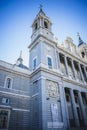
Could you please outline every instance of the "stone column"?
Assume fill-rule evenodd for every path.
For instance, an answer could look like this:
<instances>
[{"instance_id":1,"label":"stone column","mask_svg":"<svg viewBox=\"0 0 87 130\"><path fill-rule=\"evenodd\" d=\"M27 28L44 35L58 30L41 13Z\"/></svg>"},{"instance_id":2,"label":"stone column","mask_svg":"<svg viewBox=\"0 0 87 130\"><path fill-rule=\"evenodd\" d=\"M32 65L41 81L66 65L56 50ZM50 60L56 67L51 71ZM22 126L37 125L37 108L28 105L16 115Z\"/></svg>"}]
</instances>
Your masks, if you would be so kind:
<instances>
[{"instance_id":1,"label":"stone column","mask_svg":"<svg viewBox=\"0 0 87 130\"><path fill-rule=\"evenodd\" d=\"M61 105L62 115L64 126L67 128L69 125L69 118L67 106L65 94L64 87L60 84L59 83L60 96Z\"/></svg>"},{"instance_id":2,"label":"stone column","mask_svg":"<svg viewBox=\"0 0 87 130\"><path fill-rule=\"evenodd\" d=\"M60 90L60 94L61 96L60 97L61 103L62 115L64 124L66 128L69 127L70 127L69 116L67 104L66 100L65 89L63 86L59 85Z\"/></svg>"},{"instance_id":3,"label":"stone column","mask_svg":"<svg viewBox=\"0 0 87 130\"><path fill-rule=\"evenodd\" d=\"M75 79L77 78L75 69L74 62L71 58L72 67Z\"/></svg>"},{"instance_id":4,"label":"stone column","mask_svg":"<svg viewBox=\"0 0 87 130\"><path fill-rule=\"evenodd\" d=\"M44 18L42 18L42 26L44 29Z\"/></svg>"},{"instance_id":5,"label":"stone column","mask_svg":"<svg viewBox=\"0 0 87 130\"><path fill-rule=\"evenodd\" d=\"M81 79L84 81L83 73L82 72L81 67L79 62L78 65L80 71Z\"/></svg>"},{"instance_id":6,"label":"stone column","mask_svg":"<svg viewBox=\"0 0 87 130\"><path fill-rule=\"evenodd\" d=\"M87 126L87 118L84 106L82 99L81 92L78 91L78 94L79 102L82 114L85 126Z\"/></svg>"},{"instance_id":7,"label":"stone column","mask_svg":"<svg viewBox=\"0 0 87 130\"><path fill-rule=\"evenodd\" d=\"M65 55L64 58L66 69L66 74L69 75L68 69L67 58Z\"/></svg>"},{"instance_id":8,"label":"stone column","mask_svg":"<svg viewBox=\"0 0 87 130\"><path fill-rule=\"evenodd\" d=\"M55 68L58 69L59 69L58 64L59 61L58 60L56 48L55 49L55 65L56 63Z\"/></svg>"},{"instance_id":9,"label":"stone column","mask_svg":"<svg viewBox=\"0 0 87 130\"><path fill-rule=\"evenodd\" d=\"M58 67L60 70L60 59L59 52L57 52L57 56L58 62Z\"/></svg>"},{"instance_id":10,"label":"stone column","mask_svg":"<svg viewBox=\"0 0 87 130\"><path fill-rule=\"evenodd\" d=\"M72 107L74 116L76 126L78 127L79 125L79 120L77 110L75 101L74 94L72 89L70 89L70 94Z\"/></svg>"},{"instance_id":11,"label":"stone column","mask_svg":"<svg viewBox=\"0 0 87 130\"><path fill-rule=\"evenodd\" d=\"M87 80L87 75L86 68L87 67L83 66L84 68L84 70L86 77Z\"/></svg>"},{"instance_id":12,"label":"stone column","mask_svg":"<svg viewBox=\"0 0 87 130\"><path fill-rule=\"evenodd\" d=\"M87 102L87 91L85 94L86 100Z\"/></svg>"},{"instance_id":13,"label":"stone column","mask_svg":"<svg viewBox=\"0 0 87 130\"><path fill-rule=\"evenodd\" d=\"M48 28L50 31L50 22L48 20Z\"/></svg>"},{"instance_id":14,"label":"stone column","mask_svg":"<svg viewBox=\"0 0 87 130\"><path fill-rule=\"evenodd\" d=\"M41 17L40 19L40 28L41 26Z\"/></svg>"}]
</instances>

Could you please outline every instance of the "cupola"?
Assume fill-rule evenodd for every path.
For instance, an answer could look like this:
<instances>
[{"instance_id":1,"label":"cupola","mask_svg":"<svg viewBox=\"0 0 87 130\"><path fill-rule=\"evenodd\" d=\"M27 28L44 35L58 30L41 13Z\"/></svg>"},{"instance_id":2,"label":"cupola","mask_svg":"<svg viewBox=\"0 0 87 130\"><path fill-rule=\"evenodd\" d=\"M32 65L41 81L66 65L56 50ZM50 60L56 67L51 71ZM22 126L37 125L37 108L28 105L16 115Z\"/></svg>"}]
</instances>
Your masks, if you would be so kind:
<instances>
[{"instance_id":1,"label":"cupola","mask_svg":"<svg viewBox=\"0 0 87 130\"><path fill-rule=\"evenodd\" d=\"M15 65L21 68L26 69L30 69L28 67L23 64L22 53L22 51L20 51L20 55L18 59L17 60L17 61Z\"/></svg>"}]
</instances>

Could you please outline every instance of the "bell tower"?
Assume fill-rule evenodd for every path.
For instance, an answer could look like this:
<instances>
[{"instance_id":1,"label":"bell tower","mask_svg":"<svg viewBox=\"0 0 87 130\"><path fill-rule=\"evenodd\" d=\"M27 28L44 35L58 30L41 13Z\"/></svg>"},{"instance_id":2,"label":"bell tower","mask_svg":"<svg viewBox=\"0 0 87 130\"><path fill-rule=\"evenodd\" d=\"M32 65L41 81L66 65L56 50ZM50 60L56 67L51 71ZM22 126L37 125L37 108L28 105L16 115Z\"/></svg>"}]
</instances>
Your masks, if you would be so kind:
<instances>
[{"instance_id":1,"label":"bell tower","mask_svg":"<svg viewBox=\"0 0 87 130\"><path fill-rule=\"evenodd\" d=\"M31 42L33 42L38 36L42 36L48 38L48 39L52 39L53 37L52 29L50 28L52 28L52 24L49 18L50 17L47 17L42 8L42 5L40 5L40 9L39 12L34 20L32 24L32 31Z\"/></svg>"},{"instance_id":2,"label":"bell tower","mask_svg":"<svg viewBox=\"0 0 87 130\"><path fill-rule=\"evenodd\" d=\"M50 17L47 17L42 8L42 5L40 5L40 9L34 20L32 24L32 29L31 42L28 48L29 48L29 66L30 70L35 70L39 66L43 64L47 66L48 66L48 60L50 60L50 64L52 65L52 61L55 50L54 49L57 44L57 39L55 38L53 33L52 32L52 24L50 19L48 18ZM49 58L48 56L49 54ZM54 64L53 66L55 66Z\"/></svg>"}]
</instances>

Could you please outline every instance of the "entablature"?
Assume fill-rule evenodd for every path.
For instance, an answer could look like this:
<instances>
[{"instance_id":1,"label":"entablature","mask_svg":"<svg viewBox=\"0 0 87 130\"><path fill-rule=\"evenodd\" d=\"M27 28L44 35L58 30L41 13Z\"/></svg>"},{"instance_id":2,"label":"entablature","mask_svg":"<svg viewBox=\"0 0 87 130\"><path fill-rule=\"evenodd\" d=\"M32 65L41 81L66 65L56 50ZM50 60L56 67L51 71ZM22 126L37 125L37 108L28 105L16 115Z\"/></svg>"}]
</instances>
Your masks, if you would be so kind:
<instances>
[{"instance_id":1,"label":"entablature","mask_svg":"<svg viewBox=\"0 0 87 130\"><path fill-rule=\"evenodd\" d=\"M82 58L77 55L72 54L71 52L67 51L67 49L60 47L62 46L57 45L57 49L58 53L61 53L67 57L72 58L70 59L76 60L76 61L81 63L85 65L86 66L87 66L87 62L83 62L85 61L82 59L80 59Z\"/></svg>"}]
</instances>

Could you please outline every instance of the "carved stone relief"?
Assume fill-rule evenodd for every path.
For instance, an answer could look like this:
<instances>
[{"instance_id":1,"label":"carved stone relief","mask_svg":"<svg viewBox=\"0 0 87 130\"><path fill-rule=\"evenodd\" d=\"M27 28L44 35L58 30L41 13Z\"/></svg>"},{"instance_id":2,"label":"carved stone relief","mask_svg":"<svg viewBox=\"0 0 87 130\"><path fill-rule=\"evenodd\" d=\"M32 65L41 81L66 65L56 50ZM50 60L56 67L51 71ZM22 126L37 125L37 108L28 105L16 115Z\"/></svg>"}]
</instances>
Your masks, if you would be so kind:
<instances>
[{"instance_id":1,"label":"carved stone relief","mask_svg":"<svg viewBox=\"0 0 87 130\"><path fill-rule=\"evenodd\" d=\"M58 85L56 82L54 82L47 80L46 85L46 91L48 96L53 97L58 97L59 96Z\"/></svg>"}]
</instances>

